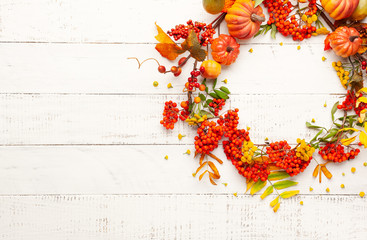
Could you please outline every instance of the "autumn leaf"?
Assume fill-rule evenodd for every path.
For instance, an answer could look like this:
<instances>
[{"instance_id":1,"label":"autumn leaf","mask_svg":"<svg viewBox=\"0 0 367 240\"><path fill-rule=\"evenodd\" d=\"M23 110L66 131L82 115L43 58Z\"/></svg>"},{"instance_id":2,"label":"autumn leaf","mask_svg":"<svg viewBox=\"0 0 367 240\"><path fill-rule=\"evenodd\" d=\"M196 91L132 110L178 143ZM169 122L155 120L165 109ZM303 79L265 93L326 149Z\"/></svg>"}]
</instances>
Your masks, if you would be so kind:
<instances>
[{"instance_id":1,"label":"autumn leaf","mask_svg":"<svg viewBox=\"0 0 367 240\"><path fill-rule=\"evenodd\" d=\"M182 49L184 50L188 50L193 58L199 61L204 61L207 55L207 53L205 50L201 49L201 45L200 44L196 33L192 30L191 30L187 38L181 45Z\"/></svg>"},{"instance_id":2,"label":"autumn leaf","mask_svg":"<svg viewBox=\"0 0 367 240\"><path fill-rule=\"evenodd\" d=\"M321 166L321 170L328 179L331 179L332 178L332 174L330 172L326 167L327 166Z\"/></svg>"},{"instance_id":3,"label":"autumn leaf","mask_svg":"<svg viewBox=\"0 0 367 240\"><path fill-rule=\"evenodd\" d=\"M367 38L362 38L362 43L358 49L358 53L361 54L365 53L367 50Z\"/></svg>"},{"instance_id":4,"label":"autumn leaf","mask_svg":"<svg viewBox=\"0 0 367 240\"><path fill-rule=\"evenodd\" d=\"M273 184L274 187L278 190L290 187L298 184L298 182L296 182L288 180L282 180L284 181L280 181Z\"/></svg>"},{"instance_id":5,"label":"autumn leaf","mask_svg":"<svg viewBox=\"0 0 367 240\"><path fill-rule=\"evenodd\" d=\"M353 137L345 139L343 139L340 141L344 146L348 146L349 145L353 142L355 141L356 137L356 136Z\"/></svg>"},{"instance_id":6,"label":"autumn leaf","mask_svg":"<svg viewBox=\"0 0 367 240\"><path fill-rule=\"evenodd\" d=\"M268 175L268 180L272 181L279 180L290 177L290 175L285 171L275 171Z\"/></svg>"},{"instance_id":7,"label":"autumn leaf","mask_svg":"<svg viewBox=\"0 0 367 240\"><path fill-rule=\"evenodd\" d=\"M279 203L279 195L278 197L274 199L274 200L270 202L270 206L273 207Z\"/></svg>"},{"instance_id":8,"label":"autumn leaf","mask_svg":"<svg viewBox=\"0 0 367 240\"><path fill-rule=\"evenodd\" d=\"M201 164L197 169L195 174L199 174L197 173L209 162L205 162Z\"/></svg>"},{"instance_id":9,"label":"autumn leaf","mask_svg":"<svg viewBox=\"0 0 367 240\"><path fill-rule=\"evenodd\" d=\"M319 163L315 168L313 172L313 177L317 177L318 173L319 174L320 167Z\"/></svg>"},{"instance_id":10,"label":"autumn leaf","mask_svg":"<svg viewBox=\"0 0 367 240\"><path fill-rule=\"evenodd\" d=\"M278 203L274 206L273 211L276 212L277 212L278 208L279 210L280 204L281 203Z\"/></svg>"},{"instance_id":11,"label":"autumn leaf","mask_svg":"<svg viewBox=\"0 0 367 240\"><path fill-rule=\"evenodd\" d=\"M247 185L246 192L252 187L255 182L252 180L246 180Z\"/></svg>"},{"instance_id":12,"label":"autumn leaf","mask_svg":"<svg viewBox=\"0 0 367 240\"><path fill-rule=\"evenodd\" d=\"M256 182L251 189L250 194L253 195L259 191L263 188L264 188L267 183L266 181L260 181L260 180Z\"/></svg>"},{"instance_id":13,"label":"autumn leaf","mask_svg":"<svg viewBox=\"0 0 367 240\"><path fill-rule=\"evenodd\" d=\"M298 194L299 194L300 191L299 190L295 190L293 191L286 191L280 194L281 197L287 199L285 198L289 198Z\"/></svg>"},{"instance_id":14,"label":"autumn leaf","mask_svg":"<svg viewBox=\"0 0 367 240\"><path fill-rule=\"evenodd\" d=\"M274 188L273 186L269 186L263 193L260 197L262 199L263 199L272 193Z\"/></svg>"},{"instance_id":15,"label":"autumn leaf","mask_svg":"<svg viewBox=\"0 0 367 240\"><path fill-rule=\"evenodd\" d=\"M157 24L155 24L157 28L158 32L158 33L155 37L157 41L159 41L155 48L162 56L170 60L175 60L178 56L186 51L176 44Z\"/></svg>"},{"instance_id":16,"label":"autumn leaf","mask_svg":"<svg viewBox=\"0 0 367 240\"><path fill-rule=\"evenodd\" d=\"M359 137L360 141L364 146L364 148L367 148L367 136L365 132L361 131Z\"/></svg>"}]
</instances>

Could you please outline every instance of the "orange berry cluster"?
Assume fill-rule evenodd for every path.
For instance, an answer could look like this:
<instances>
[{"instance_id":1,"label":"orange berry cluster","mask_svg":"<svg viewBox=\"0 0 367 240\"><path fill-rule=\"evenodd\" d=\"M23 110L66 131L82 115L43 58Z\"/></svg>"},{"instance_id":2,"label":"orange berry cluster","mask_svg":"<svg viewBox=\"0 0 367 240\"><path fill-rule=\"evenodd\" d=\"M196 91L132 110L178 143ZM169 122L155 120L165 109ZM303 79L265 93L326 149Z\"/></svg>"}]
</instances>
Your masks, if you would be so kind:
<instances>
[{"instance_id":1,"label":"orange berry cluster","mask_svg":"<svg viewBox=\"0 0 367 240\"><path fill-rule=\"evenodd\" d=\"M177 104L171 101L166 101L165 104L163 115L163 120L160 121L161 124L167 129L174 129L174 124L178 121L178 117L179 109L177 108Z\"/></svg>"},{"instance_id":2,"label":"orange berry cluster","mask_svg":"<svg viewBox=\"0 0 367 240\"><path fill-rule=\"evenodd\" d=\"M222 109L225 104L225 99L212 99L214 100L210 103L209 104L210 107L213 108L213 112L215 116L218 116L219 115L219 111L222 110Z\"/></svg>"},{"instance_id":3,"label":"orange berry cluster","mask_svg":"<svg viewBox=\"0 0 367 240\"><path fill-rule=\"evenodd\" d=\"M327 160L335 162L342 162L348 160L353 159L359 154L360 150L358 149L351 149L351 151L347 152L344 151L344 146L340 144L328 143L323 147L320 147L320 149L318 153L321 155L324 160Z\"/></svg>"},{"instance_id":4,"label":"orange berry cluster","mask_svg":"<svg viewBox=\"0 0 367 240\"><path fill-rule=\"evenodd\" d=\"M180 118L180 120L184 121L188 118L190 114L189 109L189 101L182 101L181 104L180 104L183 109L181 110L179 118Z\"/></svg>"},{"instance_id":5,"label":"orange berry cluster","mask_svg":"<svg viewBox=\"0 0 367 240\"><path fill-rule=\"evenodd\" d=\"M237 127L239 122L238 111L240 110L236 109L233 111L234 110L229 110L224 116L220 116L218 120L218 124L223 126L224 136L228 138L237 130Z\"/></svg>"},{"instance_id":6,"label":"orange berry cluster","mask_svg":"<svg viewBox=\"0 0 367 240\"><path fill-rule=\"evenodd\" d=\"M202 154L207 154L214 150L214 149L218 147L218 143L221 138L222 138L223 134L223 127L219 125L216 124L216 122L212 121L205 120L198 129L197 132L198 136L195 136L195 148L197 153Z\"/></svg>"},{"instance_id":7,"label":"orange berry cluster","mask_svg":"<svg viewBox=\"0 0 367 240\"><path fill-rule=\"evenodd\" d=\"M266 148L266 152L271 162L274 162L276 166L281 168L285 170L290 176L294 176L304 171L304 170L309 164L312 157L310 157L307 161L302 159L302 155L301 157L298 150L292 149L291 148L287 141L278 141L280 142L275 142L270 144L270 146Z\"/></svg>"},{"instance_id":8,"label":"orange berry cluster","mask_svg":"<svg viewBox=\"0 0 367 240\"><path fill-rule=\"evenodd\" d=\"M280 33L285 36L291 35L294 41L298 40L301 41L312 36L312 33L316 31L316 27L312 26L312 22L307 22L301 26L301 21L297 21L295 14L294 14L289 18L290 13L296 8L289 0L264 0L264 5L268 10L269 16L268 25L275 24L275 25ZM317 11L316 0L309 0L308 6L308 10L303 14L306 16L310 16L314 15Z\"/></svg>"},{"instance_id":9,"label":"orange berry cluster","mask_svg":"<svg viewBox=\"0 0 367 240\"><path fill-rule=\"evenodd\" d=\"M173 37L176 41L180 39L186 39L189 35L190 31L193 30L197 35L199 41L202 46L206 46L210 43L212 42L213 36L216 33L211 24L209 24L198 22L193 22L192 20L188 20L190 21L187 21L187 25L182 25L184 24L177 25L169 31L166 33L170 36Z\"/></svg>"}]
</instances>

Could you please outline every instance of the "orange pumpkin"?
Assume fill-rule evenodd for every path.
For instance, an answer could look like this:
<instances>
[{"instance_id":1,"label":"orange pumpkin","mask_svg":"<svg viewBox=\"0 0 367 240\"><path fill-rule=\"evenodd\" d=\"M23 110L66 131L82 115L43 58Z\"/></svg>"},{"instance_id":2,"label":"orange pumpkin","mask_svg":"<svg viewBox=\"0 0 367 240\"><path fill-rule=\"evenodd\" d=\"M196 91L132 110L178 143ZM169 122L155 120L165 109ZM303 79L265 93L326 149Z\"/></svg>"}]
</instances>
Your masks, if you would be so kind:
<instances>
[{"instance_id":1,"label":"orange pumpkin","mask_svg":"<svg viewBox=\"0 0 367 240\"><path fill-rule=\"evenodd\" d=\"M228 30L230 35L237 38L242 39L248 39L254 36L258 32L260 28L261 22L265 21L265 16L263 13L262 9L259 5L254 9L254 1L250 0L237 0L232 6L232 7L228 9L225 19L227 23Z\"/></svg>"},{"instance_id":2,"label":"orange pumpkin","mask_svg":"<svg viewBox=\"0 0 367 240\"><path fill-rule=\"evenodd\" d=\"M339 20L350 17L353 13L357 7L359 3L359 0L321 0L321 4L324 9L330 16L331 17L336 20Z\"/></svg>"},{"instance_id":3,"label":"orange pumpkin","mask_svg":"<svg viewBox=\"0 0 367 240\"><path fill-rule=\"evenodd\" d=\"M215 79L220 75L221 71L221 65L215 61L213 60L207 60L202 62L201 67L204 67L204 71L202 74L203 77L207 79Z\"/></svg>"},{"instance_id":4,"label":"orange pumpkin","mask_svg":"<svg viewBox=\"0 0 367 240\"><path fill-rule=\"evenodd\" d=\"M362 40L359 36L359 32L354 28L349 28L345 26L337 28L334 32L333 32L328 35L325 40L325 50L332 49L333 49L336 55L343 57L348 57L357 53L358 49L361 45L362 44Z\"/></svg>"},{"instance_id":5,"label":"orange pumpkin","mask_svg":"<svg viewBox=\"0 0 367 240\"><path fill-rule=\"evenodd\" d=\"M240 51L239 50L240 46L233 37L229 36L230 35L221 34L218 38L214 39L211 45L211 49L212 51L211 53L214 60L219 63L225 65L229 65L235 62L238 55Z\"/></svg>"}]
</instances>

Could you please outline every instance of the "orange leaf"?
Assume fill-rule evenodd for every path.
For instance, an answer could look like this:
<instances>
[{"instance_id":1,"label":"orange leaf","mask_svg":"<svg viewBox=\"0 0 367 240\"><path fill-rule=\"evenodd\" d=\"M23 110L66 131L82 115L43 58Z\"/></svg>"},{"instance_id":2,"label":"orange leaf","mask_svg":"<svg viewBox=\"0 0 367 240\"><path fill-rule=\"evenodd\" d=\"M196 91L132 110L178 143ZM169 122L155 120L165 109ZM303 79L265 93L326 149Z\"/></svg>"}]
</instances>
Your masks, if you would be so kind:
<instances>
[{"instance_id":1,"label":"orange leaf","mask_svg":"<svg viewBox=\"0 0 367 240\"><path fill-rule=\"evenodd\" d=\"M200 165L196 171L195 175L196 174L207 164L207 163L208 162L204 162L204 163Z\"/></svg>"},{"instance_id":2,"label":"orange leaf","mask_svg":"<svg viewBox=\"0 0 367 240\"><path fill-rule=\"evenodd\" d=\"M215 175L220 176L218 169L216 167L213 162L209 161L208 160L208 164L213 171Z\"/></svg>"},{"instance_id":3,"label":"orange leaf","mask_svg":"<svg viewBox=\"0 0 367 240\"><path fill-rule=\"evenodd\" d=\"M328 169L324 166L322 166L321 169L325 176L329 179L333 178L332 177L332 175Z\"/></svg>"},{"instance_id":4,"label":"orange leaf","mask_svg":"<svg viewBox=\"0 0 367 240\"><path fill-rule=\"evenodd\" d=\"M208 153L209 156L216 160L221 164L223 163L223 161L211 153Z\"/></svg>"},{"instance_id":5,"label":"orange leaf","mask_svg":"<svg viewBox=\"0 0 367 240\"><path fill-rule=\"evenodd\" d=\"M202 161L204 160L205 154L202 154L200 158L200 165L202 165Z\"/></svg>"},{"instance_id":6,"label":"orange leaf","mask_svg":"<svg viewBox=\"0 0 367 240\"><path fill-rule=\"evenodd\" d=\"M220 176L213 174L215 173L209 172L209 176L213 178L214 179L219 179L220 177Z\"/></svg>"},{"instance_id":7,"label":"orange leaf","mask_svg":"<svg viewBox=\"0 0 367 240\"><path fill-rule=\"evenodd\" d=\"M183 51L188 50L193 58L199 61L204 61L207 55L207 53L205 50L201 49L201 46L199 42L197 34L196 35L195 31L191 30L187 38L181 45Z\"/></svg>"},{"instance_id":8,"label":"orange leaf","mask_svg":"<svg viewBox=\"0 0 367 240\"><path fill-rule=\"evenodd\" d=\"M175 60L178 56L186 51L187 50L184 50L173 41L157 24L155 24L157 28L158 32L158 33L155 37L157 41L159 41L155 48L162 56L170 60Z\"/></svg>"},{"instance_id":9,"label":"orange leaf","mask_svg":"<svg viewBox=\"0 0 367 240\"><path fill-rule=\"evenodd\" d=\"M320 165L317 165L314 170L313 173L313 177L317 177L319 171Z\"/></svg>"},{"instance_id":10,"label":"orange leaf","mask_svg":"<svg viewBox=\"0 0 367 240\"><path fill-rule=\"evenodd\" d=\"M366 47L367 43L367 38L362 38L362 43L358 50L358 53L361 54L365 53L367 50L367 45Z\"/></svg>"},{"instance_id":11,"label":"orange leaf","mask_svg":"<svg viewBox=\"0 0 367 240\"><path fill-rule=\"evenodd\" d=\"M211 177L209 176L210 181L213 185L217 185Z\"/></svg>"},{"instance_id":12,"label":"orange leaf","mask_svg":"<svg viewBox=\"0 0 367 240\"><path fill-rule=\"evenodd\" d=\"M205 174L205 173L209 171L207 170L205 171L199 176L199 180L201 180Z\"/></svg>"}]
</instances>

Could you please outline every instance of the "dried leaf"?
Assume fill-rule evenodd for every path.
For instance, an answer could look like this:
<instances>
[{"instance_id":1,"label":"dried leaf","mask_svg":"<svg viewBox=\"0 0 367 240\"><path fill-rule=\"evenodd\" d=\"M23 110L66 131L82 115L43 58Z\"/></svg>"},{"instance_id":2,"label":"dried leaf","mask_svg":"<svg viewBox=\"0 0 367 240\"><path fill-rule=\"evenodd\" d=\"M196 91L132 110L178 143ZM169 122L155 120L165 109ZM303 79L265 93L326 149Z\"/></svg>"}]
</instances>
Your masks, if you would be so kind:
<instances>
[{"instance_id":1,"label":"dried leaf","mask_svg":"<svg viewBox=\"0 0 367 240\"><path fill-rule=\"evenodd\" d=\"M319 182L320 184L322 180L321 167L319 169Z\"/></svg>"},{"instance_id":2,"label":"dried leaf","mask_svg":"<svg viewBox=\"0 0 367 240\"><path fill-rule=\"evenodd\" d=\"M343 145L347 146L351 144L353 142L354 142L357 136L353 136L355 137L351 137L346 139L341 139L340 141Z\"/></svg>"},{"instance_id":3,"label":"dried leaf","mask_svg":"<svg viewBox=\"0 0 367 240\"><path fill-rule=\"evenodd\" d=\"M299 183L294 181L288 180L282 180L284 181L280 181L273 184L273 185L277 190L284 189L289 187L294 186L298 184Z\"/></svg>"},{"instance_id":4,"label":"dried leaf","mask_svg":"<svg viewBox=\"0 0 367 240\"><path fill-rule=\"evenodd\" d=\"M210 161L208 161L208 164L213 171L215 175L220 176L219 172L214 163Z\"/></svg>"},{"instance_id":5,"label":"dried leaf","mask_svg":"<svg viewBox=\"0 0 367 240\"><path fill-rule=\"evenodd\" d=\"M269 186L263 193L260 197L262 199L263 199L272 193L273 193L274 186L273 188L273 186Z\"/></svg>"},{"instance_id":6,"label":"dried leaf","mask_svg":"<svg viewBox=\"0 0 367 240\"><path fill-rule=\"evenodd\" d=\"M268 175L268 180L273 181L284 179L290 177L290 175L285 171L275 171L277 172L273 172Z\"/></svg>"},{"instance_id":7,"label":"dried leaf","mask_svg":"<svg viewBox=\"0 0 367 240\"><path fill-rule=\"evenodd\" d=\"M214 179L219 179L220 177L220 176L213 174L215 173L209 172L209 176Z\"/></svg>"},{"instance_id":8,"label":"dried leaf","mask_svg":"<svg viewBox=\"0 0 367 240\"><path fill-rule=\"evenodd\" d=\"M313 177L317 177L318 174L320 169L320 165L317 165L314 170L313 173Z\"/></svg>"},{"instance_id":9,"label":"dried leaf","mask_svg":"<svg viewBox=\"0 0 367 240\"><path fill-rule=\"evenodd\" d=\"M204 61L207 55L207 53L205 50L201 49L201 45L200 44L196 33L192 30L191 30L187 38L181 45L182 49L184 50L188 50L193 58L199 61Z\"/></svg>"},{"instance_id":10,"label":"dried leaf","mask_svg":"<svg viewBox=\"0 0 367 240\"><path fill-rule=\"evenodd\" d=\"M205 155L205 154L202 154L200 157L200 161L199 162L201 166L204 159Z\"/></svg>"},{"instance_id":11,"label":"dried leaf","mask_svg":"<svg viewBox=\"0 0 367 240\"><path fill-rule=\"evenodd\" d=\"M195 174L199 174L197 173L209 162L205 162L201 164L197 169Z\"/></svg>"},{"instance_id":12,"label":"dried leaf","mask_svg":"<svg viewBox=\"0 0 367 240\"><path fill-rule=\"evenodd\" d=\"M300 191L299 190L295 190L293 191L286 191L280 194L281 197L287 199L285 198L289 198L298 194L299 194Z\"/></svg>"},{"instance_id":13,"label":"dried leaf","mask_svg":"<svg viewBox=\"0 0 367 240\"><path fill-rule=\"evenodd\" d=\"M364 148L367 148L367 136L365 132L361 131L359 137L360 142L364 145Z\"/></svg>"},{"instance_id":14,"label":"dried leaf","mask_svg":"<svg viewBox=\"0 0 367 240\"><path fill-rule=\"evenodd\" d=\"M321 170L328 179L331 179L332 178L332 174L330 172L326 167L327 166L321 166Z\"/></svg>"},{"instance_id":15,"label":"dried leaf","mask_svg":"<svg viewBox=\"0 0 367 240\"><path fill-rule=\"evenodd\" d=\"M209 176L210 181L213 185L217 185L212 178L212 177Z\"/></svg>"},{"instance_id":16,"label":"dried leaf","mask_svg":"<svg viewBox=\"0 0 367 240\"><path fill-rule=\"evenodd\" d=\"M253 195L265 187L267 183L266 181L260 181L260 180L256 182L251 189L250 194Z\"/></svg>"},{"instance_id":17,"label":"dried leaf","mask_svg":"<svg viewBox=\"0 0 367 240\"><path fill-rule=\"evenodd\" d=\"M157 24L155 24L157 28L158 32L158 33L155 37L157 41L159 41L155 48L162 56L170 60L175 60L178 56L186 51L176 44Z\"/></svg>"},{"instance_id":18,"label":"dried leaf","mask_svg":"<svg viewBox=\"0 0 367 240\"><path fill-rule=\"evenodd\" d=\"M221 164L223 163L223 161L211 153L208 153L209 156L216 160Z\"/></svg>"},{"instance_id":19,"label":"dried leaf","mask_svg":"<svg viewBox=\"0 0 367 240\"><path fill-rule=\"evenodd\" d=\"M208 173L208 170L206 170L199 176L199 180L201 180L207 171Z\"/></svg>"},{"instance_id":20,"label":"dried leaf","mask_svg":"<svg viewBox=\"0 0 367 240\"><path fill-rule=\"evenodd\" d=\"M270 202L270 206L273 207L277 204L279 203L279 196L277 197L272 201Z\"/></svg>"},{"instance_id":21,"label":"dried leaf","mask_svg":"<svg viewBox=\"0 0 367 240\"><path fill-rule=\"evenodd\" d=\"M356 131L356 132L360 131L360 130L353 128L343 128L339 130L339 132L344 131Z\"/></svg>"},{"instance_id":22,"label":"dried leaf","mask_svg":"<svg viewBox=\"0 0 367 240\"><path fill-rule=\"evenodd\" d=\"M281 203L277 203L273 209L274 212L277 212L278 208L279 210L280 204Z\"/></svg>"},{"instance_id":23,"label":"dried leaf","mask_svg":"<svg viewBox=\"0 0 367 240\"><path fill-rule=\"evenodd\" d=\"M367 38L362 38L362 43L358 49L358 53L361 54L365 53L367 50Z\"/></svg>"},{"instance_id":24,"label":"dried leaf","mask_svg":"<svg viewBox=\"0 0 367 240\"><path fill-rule=\"evenodd\" d=\"M255 182L252 180L246 180L247 186L246 191L244 192L246 192L253 186Z\"/></svg>"}]
</instances>

